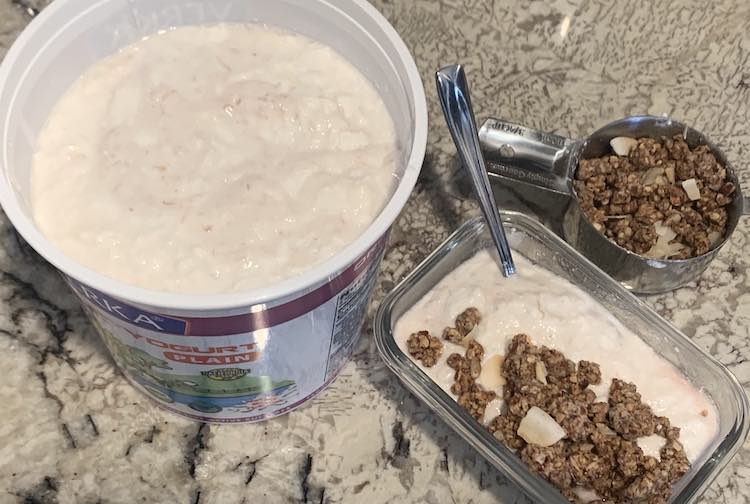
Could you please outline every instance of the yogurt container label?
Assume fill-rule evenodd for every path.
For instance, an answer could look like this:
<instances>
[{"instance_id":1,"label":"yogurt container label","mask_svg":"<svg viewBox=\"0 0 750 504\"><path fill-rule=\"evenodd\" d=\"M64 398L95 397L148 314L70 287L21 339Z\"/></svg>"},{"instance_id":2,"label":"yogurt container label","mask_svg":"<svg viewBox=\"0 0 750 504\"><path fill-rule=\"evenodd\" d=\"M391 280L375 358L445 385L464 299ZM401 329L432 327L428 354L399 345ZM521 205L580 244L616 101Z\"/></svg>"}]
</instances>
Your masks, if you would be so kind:
<instances>
[{"instance_id":1,"label":"yogurt container label","mask_svg":"<svg viewBox=\"0 0 750 504\"><path fill-rule=\"evenodd\" d=\"M215 311L179 316L157 313L123 302L67 277L68 281L127 379L166 409L199 421L214 422L248 422L264 420L287 412L311 398L335 378L350 356L358 337L366 306L374 285L385 244L385 236L353 264L328 282L291 299L252 306L240 311Z\"/></svg>"}]
</instances>

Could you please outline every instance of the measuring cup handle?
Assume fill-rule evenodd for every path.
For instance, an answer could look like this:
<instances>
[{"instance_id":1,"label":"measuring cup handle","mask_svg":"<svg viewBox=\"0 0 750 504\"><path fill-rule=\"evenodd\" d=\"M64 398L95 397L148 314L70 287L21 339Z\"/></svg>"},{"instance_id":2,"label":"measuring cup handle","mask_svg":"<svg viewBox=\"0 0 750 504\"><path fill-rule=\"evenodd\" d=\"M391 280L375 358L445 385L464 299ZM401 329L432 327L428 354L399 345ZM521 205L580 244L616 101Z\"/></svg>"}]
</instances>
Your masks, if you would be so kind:
<instances>
[{"instance_id":1,"label":"measuring cup handle","mask_svg":"<svg viewBox=\"0 0 750 504\"><path fill-rule=\"evenodd\" d=\"M746 196L742 196L742 211L741 215L750 215L750 197Z\"/></svg>"},{"instance_id":2,"label":"measuring cup handle","mask_svg":"<svg viewBox=\"0 0 750 504\"><path fill-rule=\"evenodd\" d=\"M562 194L570 195L571 191L569 182L572 171L570 153L575 142L564 137L531 129L524 126L497 119L491 118L484 123L479 132L480 143L487 162L488 172Z\"/></svg>"}]
</instances>

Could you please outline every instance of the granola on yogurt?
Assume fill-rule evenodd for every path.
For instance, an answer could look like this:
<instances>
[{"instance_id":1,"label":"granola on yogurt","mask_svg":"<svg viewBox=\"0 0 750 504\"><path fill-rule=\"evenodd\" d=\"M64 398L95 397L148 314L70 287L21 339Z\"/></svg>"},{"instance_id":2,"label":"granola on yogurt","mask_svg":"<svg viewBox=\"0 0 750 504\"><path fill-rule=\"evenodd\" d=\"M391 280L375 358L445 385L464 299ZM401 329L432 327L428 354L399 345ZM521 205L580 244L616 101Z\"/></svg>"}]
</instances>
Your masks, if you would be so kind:
<instances>
[{"instance_id":1,"label":"granola on yogurt","mask_svg":"<svg viewBox=\"0 0 750 504\"><path fill-rule=\"evenodd\" d=\"M411 334L407 342L408 351L411 356L422 363L426 367L430 367L434 365L442 354L443 344L438 338L430 335L428 331L421 331Z\"/></svg>"},{"instance_id":2,"label":"granola on yogurt","mask_svg":"<svg viewBox=\"0 0 750 504\"><path fill-rule=\"evenodd\" d=\"M635 385L614 378L610 383L608 397L600 398L589 386L603 383L599 364L587 361L573 362L558 350L534 345L527 334L516 334L502 359L485 359L485 348L474 339L466 337L482 319L477 308L469 308L458 317L454 328L445 328L444 339L465 347L464 353L452 353L447 358L447 365L455 371L451 392L457 397L457 402L492 433L494 437L516 452L530 470L544 477L572 502L589 504L594 502L666 504L671 496L673 484L689 470L690 462L679 440L681 430L671 425L668 418L656 416L642 400ZM644 454L637 440L649 436L659 436L664 439L658 458ZM498 383L502 383L502 407L500 414L488 420L485 415L488 403L498 398ZM480 376L488 372L501 375L502 381L487 387ZM464 333L464 339L456 341L452 329ZM498 368L484 370L481 362ZM471 323L461 324L469 316Z\"/></svg>"}]
</instances>

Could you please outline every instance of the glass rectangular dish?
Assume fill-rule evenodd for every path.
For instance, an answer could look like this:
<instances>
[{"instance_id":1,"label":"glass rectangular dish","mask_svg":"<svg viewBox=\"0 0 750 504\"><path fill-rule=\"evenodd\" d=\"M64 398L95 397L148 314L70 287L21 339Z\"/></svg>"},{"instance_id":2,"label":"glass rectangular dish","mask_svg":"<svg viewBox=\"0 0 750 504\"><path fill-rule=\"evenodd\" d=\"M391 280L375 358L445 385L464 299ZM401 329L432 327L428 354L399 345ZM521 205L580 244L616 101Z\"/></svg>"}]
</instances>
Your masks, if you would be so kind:
<instances>
[{"instance_id":1,"label":"glass rectangular dish","mask_svg":"<svg viewBox=\"0 0 750 504\"><path fill-rule=\"evenodd\" d=\"M748 400L740 384L729 371L643 302L625 289L537 221L521 213L505 212L502 216L513 253L524 256L538 267L544 268L583 289L665 359L674 365L697 387L703 390L714 402L719 412L719 435L675 487L670 503L688 504L696 502L741 446L748 433ZM499 442L423 372L396 344L393 330L399 318L450 272L481 249L493 247L482 219L473 219L464 224L427 258L386 297L377 312L374 326L376 345L387 366L398 376L409 390L429 406L437 415L528 496L538 502L563 504L568 502L555 488L542 478L530 472L520 458ZM487 273L500 275L500 270Z\"/></svg>"}]
</instances>

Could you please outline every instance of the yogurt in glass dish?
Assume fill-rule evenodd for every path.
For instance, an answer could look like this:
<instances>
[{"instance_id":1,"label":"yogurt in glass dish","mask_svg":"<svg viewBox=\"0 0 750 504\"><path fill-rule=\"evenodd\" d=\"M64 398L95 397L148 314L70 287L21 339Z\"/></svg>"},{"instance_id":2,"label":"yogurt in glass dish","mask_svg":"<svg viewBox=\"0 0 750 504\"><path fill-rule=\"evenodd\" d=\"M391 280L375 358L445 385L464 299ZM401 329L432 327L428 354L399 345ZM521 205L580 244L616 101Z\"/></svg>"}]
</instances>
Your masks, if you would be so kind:
<instances>
[{"instance_id":1,"label":"yogurt in glass dish","mask_svg":"<svg viewBox=\"0 0 750 504\"><path fill-rule=\"evenodd\" d=\"M503 279L482 220L469 220L409 275L382 302L375 319L376 344L383 358L411 392L535 501L552 503L601 501L630 502L646 496L654 502L694 503L742 444L748 433L747 398L735 377L652 310L535 220L522 214L504 213L503 218L519 276ZM660 486L652 493L645 483Z\"/></svg>"},{"instance_id":2,"label":"yogurt in glass dish","mask_svg":"<svg viewBox=\"0 0 750 504\"><path fill-rule=\"evenodd\" d=\"M79 298L128 380L165 408L196 420L218 422L257 421L287 412L314 396L335 378L353 350L390 228L416 183L426 144L426 105L421 81L409 52L388 22L365 1L184 1L60 0L46 9L17 40L0 67L0 140L2 144L0 202L14 226L29 244L61 272Z\"/></svg>"}]
</instances>

